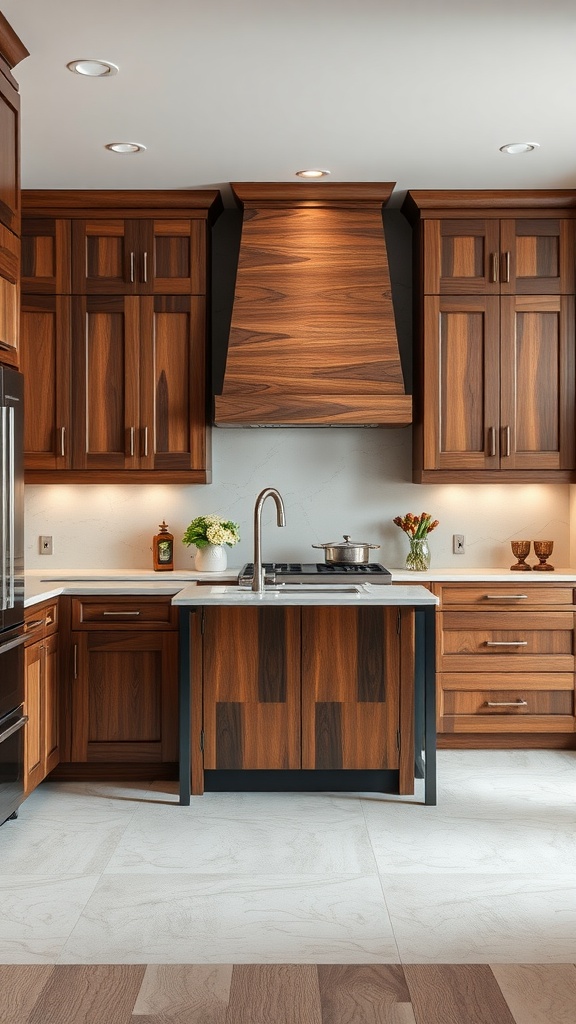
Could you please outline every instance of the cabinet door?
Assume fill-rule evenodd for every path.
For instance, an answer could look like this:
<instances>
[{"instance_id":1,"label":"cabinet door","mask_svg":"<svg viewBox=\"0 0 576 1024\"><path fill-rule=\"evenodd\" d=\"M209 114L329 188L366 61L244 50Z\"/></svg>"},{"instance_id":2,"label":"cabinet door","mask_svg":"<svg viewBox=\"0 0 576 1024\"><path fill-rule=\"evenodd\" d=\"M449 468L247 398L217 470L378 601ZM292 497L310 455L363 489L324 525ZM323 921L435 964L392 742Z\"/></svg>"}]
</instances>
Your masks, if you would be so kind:
<instances>
[{"instance_id":1,"label":"cabinet door","mask_svg":"<svg viewBox=\"0 0 576 1024\"><path fill-rule=\"evenodd\" d=\"M575 396L574 321L574 298L570 296L509 296L501 299L501 364L502 398L501 421L501 469L572 469L575 463L574 438Z\"/></svg>"},{"instance_id":2,"label":"cabinet door","mask_svg":"<svg viewBox=\"0 0 576 1024\"><path fill-rule=\"evenodd\" d=\"M499 223L497 219L465 219L428 220L424 222L424 294L444 294L477 295L499 294Z\"/></svg>"},{"instance_id":3,"label":"cabinet door","mask_svg":"<svg viewBox=\"0 0 576 1024\"><path fill-rule=\"evenodd\" d=\"M424 301L423 434L423 469L499 469L500 366L499 321L499 298L495 296L427 296Z\"/></svg>"},{"instance_id":4,"label":"cabinet door","mask_svg":"<svg viewBox=\"0 0 576 1024\"><path fill-rule=\"evenodd\" d=\"M304 607L302 611L302 767L306 769L396 769L399 765L400 688L400 637L397 627L398 613L396 608Z\"/></svg>"},{"instance_id":5,"label":"cabinet door","mask_svg":"<svg viewBox=\"0 0 576 1024\"><path fill-rule=\"evenodd\" d=\"M156 296L141 299L141 413L142 433L140 441L141 468L159 471L204 470L207 466L205 313L205 298L200 296Z\"/></svg>"},{"instance_id":6,"label":"cabinet door","mask_svg":"<svg viewBox=\"0 0 576 1024\"><path fill-rule=\"evenodd\" d=\"M22 292L34 295L57 294L70 294L71 288L70 240L71 228L70 220L51 218L32 218L24 217L22 221L21 243L22 247L22 275L21 282Z\"/></svg>"},{"instance_id":7,"label":"cabinet door","mask_svg":"<svg viewBox=\"0 0 576 1024\"><path fill-rule=\"evenodd\" d=\"M141 294L149 293L157 295L204 295L207 289L206 270L206 220L185 218L181 219L157 219L141 222L141 251L138 268Z\"/></svg>"},{"instance_id":8,"label":"cabinet door","mask_svg":"<svg viewBox=\"0 0 576 1024\"><path fill-rule=\"evenodd\" d=\"M27 795L44 779L42 731L42 674L44 658L44 642L40 641L25 648L25 713L28 717L25 729L24 758L24 769L25 791Z\"/></svg>"},{"instance_id":9,"label":"cabinet door","mask_svg":"<svg viewBox=\"0 0 576 1024\"><path fill-rule=\"evenodd\" d=\"M19 285L20 263L20 240L0 223L0 361L14 366L18 366L19 318L20 290Z\"/></svg>"},{"instance_id":10,"label":"cabinet door","mask_svg":"<svg viewBox=\"0 0 576 1024\"><path fill-rule=\"evenodd\" d=\"M71 634L74 647L74 677L72 687L72 735L71 760L75 762L142 763L158 763L175 762L178 756L177 637L174 633L152 632L77 631Z\"/></svg>"},{"instance_id":11,"label":"cabinet door","mask_svg":"<svg viewBox=\"0 0 576 1024\"><path fill-rule=\"evenodd\" d=\"M44 777L60 762L60 710L58 664L58 638L55 634L46 638L43 644L44 650L42 707L42 719L43 723L42 736Z\"/></svg>"},{"instance_id":12,"label":"cabinet door","mask_svg":"<svg viewBox=\"0 0 576 1024\"><path fill-rule=\"evenodd\" d=\"M140 444L139 375L139 301L137 297L105 296L73 297L72 323L73 343L72 359L74 388L73 397L73 468L95 470L139 468Z\"/></svg>"},{"instance_id":13,"label":"cabinet door","mask_svg":"<svg viewBox=\"0 0 576 1024\"><path fill-rule=\"evenodd\" d=\"M301 768L300 749L300 608L221 608L206 608L204 619L204 769L297 769Z\"/></svg>"},{"instance_id":14,"label":"cabinet door","mask_svg":"<svg viewBox=\"0 0 576 1024\"><path fill-rule=\"evenodd\" d=\"M140 244L140 221L133 219L94 218L83 220L74 220L72 226L72 289L74 294L103 295L126 295L137 294L142 283L143 267Z\"/></svg>"},{"instance_id":15,"label":"cabinet door","mask_svg":"<svg viewBox=\"0 0 576 1024\"><path fill-rule=\"evenodd\" d=\"M521 218L501 220L501 294L538 295L561 294L574 294L574 241L575 221L570 219L549 218Z\"/></svg>"},{"instance_id":16,"label":"cabinet door","mask_svg":"<svg viewBox=\"0 0 576 1024\"><path fill-rule=\"evenodd\" d=\"M69 469L71 465L70 443L71 411L71 354L70 299L64 296L48 295L24 295L21 309L21 368L24 375L24 390L26 414L24 428L25 469Z\"/></svg>"},{"instance_id":17,"label":"cabinet door","mask_svg":"<svg viewBox=\"0 0 576 1024\"><path fill-rule=\"evenodd\" d=\"M20 231L20 186L19 163L20 142L19 127L19 94L0 72L0 222L17 235Z\"/></svg>"}]
</instances>

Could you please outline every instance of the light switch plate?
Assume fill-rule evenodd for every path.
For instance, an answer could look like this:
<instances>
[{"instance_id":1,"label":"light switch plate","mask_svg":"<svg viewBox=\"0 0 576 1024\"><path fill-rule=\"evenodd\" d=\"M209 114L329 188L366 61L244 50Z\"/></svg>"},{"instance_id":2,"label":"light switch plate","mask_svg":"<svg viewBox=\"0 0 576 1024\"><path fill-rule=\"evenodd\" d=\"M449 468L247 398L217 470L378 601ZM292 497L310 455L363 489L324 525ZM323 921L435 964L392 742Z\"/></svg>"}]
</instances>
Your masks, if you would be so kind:
<instances>
[{"instance_id":1,"label":"light switch plate","mask_svg":"<svg viewBox=\"0 0 576 1024\"><path fill-rule=\"evenodd\" d=\"M465 554L465 535L461 535L455 534L453 537L453 553L458 554Z\"/></svg>"},{"instance_id":2,"label":"light switch plate","mask_svg":"<svg viewBox=\"0 0 576 1024\"><path fill-rule=\"evenodd\" d=\"M46 535L41 535L39 538L39 548L40 554L45 555L53 555L53 537Z\"/></svg>"}]
</instances>

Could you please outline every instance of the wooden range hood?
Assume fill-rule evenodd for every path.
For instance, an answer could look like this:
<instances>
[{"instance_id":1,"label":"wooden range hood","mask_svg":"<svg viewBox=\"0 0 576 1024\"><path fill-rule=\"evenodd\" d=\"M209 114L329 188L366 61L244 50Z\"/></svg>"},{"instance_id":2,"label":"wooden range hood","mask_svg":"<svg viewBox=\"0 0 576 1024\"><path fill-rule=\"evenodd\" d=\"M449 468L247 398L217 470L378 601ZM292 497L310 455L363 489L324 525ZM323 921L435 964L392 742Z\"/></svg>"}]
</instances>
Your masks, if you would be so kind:
<instances>
[{"instance_id":1,"label":"wooden range hood","mask_svg":"<svg viewBox=\"0 0 576 1024\"><path fill-rule=\"evenodd\" d=\"M242 234L223 391L215 399L215 423L222 426L271 425L374 425L405 426L412 422L412 399L405 394L396 333L381 211L391 194L395 183L300 183L232 183L233 194L244 210Z\"/></svg>"}]
</instances>

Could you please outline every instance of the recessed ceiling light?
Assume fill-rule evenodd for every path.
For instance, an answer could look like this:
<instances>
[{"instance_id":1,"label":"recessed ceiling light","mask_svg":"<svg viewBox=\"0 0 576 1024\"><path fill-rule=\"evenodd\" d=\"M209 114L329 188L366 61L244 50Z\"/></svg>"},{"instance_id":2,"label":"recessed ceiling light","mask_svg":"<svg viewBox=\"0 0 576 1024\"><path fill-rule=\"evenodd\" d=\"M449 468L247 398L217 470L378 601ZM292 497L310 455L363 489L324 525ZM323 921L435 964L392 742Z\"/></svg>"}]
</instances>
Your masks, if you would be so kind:
<instances>
[{"instance_id":1,"label":"recessed ceiling light","mask_svg":"<svg viewBox=\"0 0 576 1024\"><path fill-rule=\"evenodd\" d=\"M117 142L115 143L107 144L105 148L113 152L122 154L129 153L134 153L146 150L146 145L128 142Z\"/></svg>"},{"instance_id":2,"label":"recessed ceiling light","mask_svg":"<svg viewBox=\"0 0 576 1024\"><path fill-rule=\"evenodd\" d=\"M118 74L118 66L110 62L97 59L84 58L72 61L66 65L69 70L80 75L88 77L107 77Z\"/></svg>"},{"instance_id":3,"label":"recessed ceiling light","mask_svg":"<svg viewBox=\"0 0 576 1024\"><path fill-rule=\"evenodd\" d=\"M312 179L324 177L329 175L331 173L327 170L321 169L306 169L295 172L296 176L304 178Z\"/></svg>"},{"instance_id":4,"label":"recessed ceiling light","mask_svg":"<svg viewBox=\"0 0 576 1024\"><path fill-rule=\"evenodd\" d=\"M505 145L499 148L501 152L514 155L527 153L539 148L539 144L535 142L518 142Z\"/></svg>"}]
</instances>

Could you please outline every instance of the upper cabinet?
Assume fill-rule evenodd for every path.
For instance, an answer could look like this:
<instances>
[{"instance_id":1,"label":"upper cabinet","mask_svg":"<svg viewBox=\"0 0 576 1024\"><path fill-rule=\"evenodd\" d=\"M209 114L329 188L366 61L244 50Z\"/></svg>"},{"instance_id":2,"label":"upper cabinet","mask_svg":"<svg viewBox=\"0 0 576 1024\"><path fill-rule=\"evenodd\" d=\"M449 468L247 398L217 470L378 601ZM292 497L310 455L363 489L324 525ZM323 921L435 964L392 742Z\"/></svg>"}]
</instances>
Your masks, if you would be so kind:
<instances>
[{"instance_id":1,"label":"upper cabinet","mask_svg":"<svg viewBox=\"0 0 576 1024\"><path fill-rule=\"evenodd\" d=\"M575 448L574 276L575 192L408 192L403 209L415 228L415 324L418 341L415 357L414 481L419 482L472 482L573 481L576 467Z\"/></svg>"},{"instance_id":2,"label":"upper cabinet","mask_svg":"<svg viewBox=\"0 0 576 1024\"><path fill-rule=\"evenodd\" d=\"M28 52L0 12L0 362L18 366L19 322L20 228L20 105L17 82L12 75L12 68L27 56Z\"/></svg>"},{"instance_id":3,"label":"upper cabinet","mask_svg":"<svg viewBox=\"0 0 576 1024\"><path fill-rule=\"evenodd\" d=\"M209 226L221 208L218 191L183 192L23 192L22 357L28 400L39 409L25 440L26 479L32 482L210 482L208 403L207 308L209 285Z\"/></svg>"}]
</instances>

